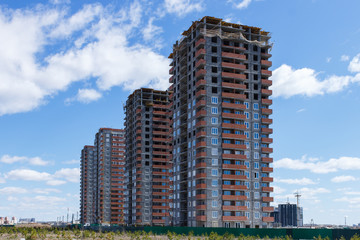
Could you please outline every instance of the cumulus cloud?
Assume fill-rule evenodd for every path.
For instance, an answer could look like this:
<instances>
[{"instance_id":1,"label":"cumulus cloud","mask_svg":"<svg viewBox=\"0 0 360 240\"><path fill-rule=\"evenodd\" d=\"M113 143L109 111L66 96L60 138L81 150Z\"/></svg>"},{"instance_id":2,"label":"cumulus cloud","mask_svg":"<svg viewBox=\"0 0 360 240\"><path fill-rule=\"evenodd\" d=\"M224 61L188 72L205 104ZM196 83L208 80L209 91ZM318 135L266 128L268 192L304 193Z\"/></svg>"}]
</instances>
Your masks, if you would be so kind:
<instances>
[{"instance_id":1,"label":"cumulus cloud","mask_svg":"<svg viewBox=\"0 0 360 240\"><path fill-rule=\"evenodd\" d=\"M0 191L1 194L11 195L16 194L23 194L28 192L25 188L17 187L4 187L6 188L1 188Z\"/></svg>"},{"instance_id":2,"label":"cumulus cloud","mask_svg":"<svg viewBox=\"0 0 360 240\"><path fill-rule=\"evenodd\" d=\"M274 168L283 168L295 170L308 170L314 173L323 173L336 172L339 170L360 170L360 158L352 157L348 157L332 158L327 161L320 161L317 159L313 159L306 157L308 156L304 156L300 159L295 159L285 158L278 160L274 162Z\"/></svg>"},{"instance_id":3,"label":"cumulus cloud","mask_svg":"<svg viewBox=\"0 0 360 240\"><path fill-rule=\"evenodd\" d=\"M97 100L101 98L102 96L102 94L96 90L94 89L79 89L77 94L75 97L66 99L65 101L66 103L70 103L74 101L78 101L84 103L89 103Z\"/></svg>"},{"instance_id":4,"label":"cumulus cloud","mask_svg":"<svg viewBox=\"0 0 360 240\"><path fill-rule=\"evenodd\" d=\"M340 59L340 61L344 61L345 63L345 61L349 61L350 57L347 55L342 55Z\"/></svg>"},{"instance_id":5,"label":"cumulus cloud","mask_svg":"<svg viewBox=\"0 0 360 240\"><path fill-rule=\"evenodd\" d=\"M198 1L182 0L165 0L164 3L166 10L169 13L173 13L179 16L183 16L191 12L198 11L202 11L203 9L204 4L202 0Z\"/></svg>"},{"instance_id":6,"label":"cumulus cloud","mask_svg":"<svg viewBox=\"0 0 360 240\"><path fill-rule=\"evenodd\" d=\"M253 0L241 0L240 2L233 0L229 0L227 1L233 3L234 6L239 9L243 9L248 7L252 1Z\"/></svg>"},{"instance_id":7,"label":"cumulus cloud","mask_svg":"<svg viewBox=\"0 0 360 240\"><path fill-rule=\"evenodd\" d=\"M8 164L11 164L19 162L25 163L29 163L30 165L43 166L48 165L50 161L46 161L42 159L39 157L35 157L31 158L23 156L16 156L4 155L0 158L0 162Z\"/></svg>"},{"instance_id":8,"label":"cumulus cloud","mask_svg":"<svg viewBox=\"0 0 360 240\"><path fill-rule=\"evenodd\" d=\"M272 76L273 84L271 88L273 91L273 97L281 97L288 98L297 95L305 96L310 97L318 95L322 95L326 93L332 93L341 91L351 83L358 82L360 81L360 74L353 76L340 76L332 75L327 77L323 80L319 80L319 73L316 73L314 69L309 68L293 69L290 65L283 64L278 68L274 70ZM358 69L360 72L360 64Z\"/></svg>"},{"instance_id":9,"label":"cumulus cloud","mask_svg":"<svg viewBox=\"0 0 360 240\"><path fill-rule=\"evenodd\" d=\"M14 11L10 9L0 8L0 34L8 37L0 39L0 103L0 115L30 111L46 103L48 99L60 91L64 91L75 82L86 81L96 82L96 89L81 89L75 99L85 103L96 100L101 96L100 92L108 90L115 86L119 86L127 90L132 90L145 86L166 89L168 85L168 68L169 60L155 51L153 46L144 45L139 36L143 11L139 2L135 1L134 3L117 11L111 7L105 7L100 4L89 4L72 14L66 6L43 5L34 9L18 10ZM181 1L174 9L184 8L184 12L200 8L200 4ZM168 1L170 5L174 1Z\"/></svg>"},{"instance_id":10,"label":"cumulus cloud","mask_svg":"<svg viewBox=\"0 0 360 240\"><path fill-rule=\"evenodd\" d=\"M349 71L352 72L360 72L360 54L357 54L350 62L348 68Z\"/></svg>"},{"instance_id":11,"label":"cumulus cloud","mask_svg":"<svg viewBox=\"0 0 360 240\"><path fill-rule=\"evenodd\" d=\"M351 181L355 181L357 180L356 178L352 176L347 176L343 175L341 176L337 176L331 179L331 181L335 183L339 183Z\"/></svg>"},{"instance_id":12,"label":"cumulus cloud","mask_svg":"<svg viewBox=\"0 0 360 240\"><path fill-rule=\"evenodd\" d=\"M280 179L278 178L274 181L280 183L284 183L294 185L312 185L317 183L312 180L304 177L305 178L299 179Z\"/></svg>"},{"instance_id":13,"label":"cumulus cloud","mask_svg":"<svg viewBox=\"0 0 360 240\"><path fill-rule=\"evenodd\" d=\"M79 182L80 176L80 169L78 168L64 168L55 172L54 177L57 178L62 178L70 182Z\"/></svg>"}]
</instances>

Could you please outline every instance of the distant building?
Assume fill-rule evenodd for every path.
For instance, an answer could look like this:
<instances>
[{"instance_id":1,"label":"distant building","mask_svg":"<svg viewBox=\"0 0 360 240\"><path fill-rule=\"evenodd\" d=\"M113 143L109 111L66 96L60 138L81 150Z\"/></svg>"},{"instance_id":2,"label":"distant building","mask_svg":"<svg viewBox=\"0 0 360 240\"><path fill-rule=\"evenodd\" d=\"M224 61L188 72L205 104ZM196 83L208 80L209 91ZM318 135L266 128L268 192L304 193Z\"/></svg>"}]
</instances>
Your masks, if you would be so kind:
<instances>
[{"instance_id":1,"label":"distant building","mask_svg":"<svg viewBox=\"0 0 360 240\"><path fill-rule=\"evenodd\" d=\"M35 218L20 218L18 222L19 223L35 223L35 221L36 223Z\"/></svg>"},{"instance_id":2,"label":"distant building","mask_svg":"<svg viewBox=\"0 0 360 240\"><path fill-rule=\"evenodd\" d=\"M273 214L274 220L274 226L277 227L298 227L303 226L303 209L295 204L292 204L289 203L285 204L279 204L277 208L275 208L275 210Z\"/></svg>"},{"instance_id":3,"label":"distant building","mask_svg":"<svg viewBox=\"0 0 360 240\"><path fill-rule=\"evenodd\" d=\"M124 188L124 167L125 161L124 157L125 151L124 131L122 129L100 128L95 137L94 146L90 146L86 145L83 149L81 155L81 184L80 217L81 223L91 223L123 224L124 216L123 210L124 204L123 200Z\"/></svg>"}]
</instances>

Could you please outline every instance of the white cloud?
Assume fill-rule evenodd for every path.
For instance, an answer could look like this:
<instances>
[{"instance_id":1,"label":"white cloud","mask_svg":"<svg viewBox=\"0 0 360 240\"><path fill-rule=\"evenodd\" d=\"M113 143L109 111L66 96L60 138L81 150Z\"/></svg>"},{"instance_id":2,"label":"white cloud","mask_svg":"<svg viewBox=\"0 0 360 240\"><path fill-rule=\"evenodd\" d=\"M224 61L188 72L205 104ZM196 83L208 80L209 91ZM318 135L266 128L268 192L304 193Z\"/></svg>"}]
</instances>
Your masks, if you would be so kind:
<instances>
[{"instance_id":1,"label":"white cloud","mask_svg":"<svg viewBox=\"0 0 360 240\"><path fill-rule=\"evenodd\" d=\"M342 55L340 59L340 61L344 61L345 63L345 61L349 61L350 57L347 55Z\"/></svg>"},{"instance_id":2,"label":"white cloud","mask_svg":"<svg viewBox=\"0 0 360 240\"><path fill-rule=\"evenodd\" d=\"M278 179L278 177L275 181L275 182L282 183L290 184L295 185L312 185L317 183L312 180L304 177L305 178L299 179Z\"/></svg>"},{"instance_id":3,"label":"white cloud","mask_svg":"<svg viewBox=\"0 0 360 240\"><path fill-rule=\"evenodd\" d=\"M59 178L63 178L68 181L71 182L79 182L80 176L80 169L78 168L63 168L55 172L54 177Z\"/></svg>"},{"instance_id":4,"label":"white cloud","mask_svg":"<svg viewBox=\"0 0 360 240\"><path fill-rule=\"evenodd\" d=\"M153 20L154 22L155 18L150 18L147 26L143 28L142 33L145 41L155 40L153 39L158 35L163 32L163 29L161 27L154 25L153 24Z\"/></svg>"},{"instance_id":5,"label":"white cloud","mask_svg":"<svg viewBox=\"0 0 360 240\"><path fill-rule=\"evenodd\" d=\"M296 111L298 113L306 111L306 110L307 109L303 108Z\"/></svg>"},{"instance_id":6,"label":"white cloud","mask_svg":"<svg viewBox=\"0 0 360 240\"><path fill-rule=\"evenodd\" d=\"M273 186L274 190L274 193L275 195L283 193L287 190L278 186Z\"/></svg>"},{"instance_id":7,"label":"white cloud","mask_svg":"<svg viewBox=\"0 0 360 240\"><path fill-rule=\"evenodd\" d=\"M360 170L360 158L352 157L348 157L332 158L327 161L321 161L308 158L304 156L300 159L295 159L285 158L278 160L274 162L274 168L283 168L295 170L308 170L314 173L323 173L336 172L339 170Z\"/></svg>"},{"instance_id":8,"label":"white cloud","mask_svg":"<svg viewBox=\"0 0 360 240\"><path fill-rule=\"evenodd\" d=\"M79 165L80 164L80 160L72 159L74 160L65 161L61 163L65 164L78 164Z\"/></svg>"},{"instance_id":9,"label":"white cloud","mask_svg":"<svg viewBox=\"0 0 360 240\"><path fill-rule=\"evenodd\" d=\"M346 196L339 198L333 200L336 202L347 202L351 204L360 204L360 197L351 198L347 196Z\"/></svg>"},{"instance_id":10,"label":"white cloud","mask_svg":"<svg viewBox=\"0 0 360 240\"><path fill-rule=\"evenodd\" d=\"M349 64L348 69L351 72L360 72L360 54L357 55L351 60Z\"/></svg>"},{"instance_id":11,"label":"white cloud","mask_svg":"<svg viewBox=\"0 0 360 240\"><path fill-rule=\"evenodd\" d=\"M333 75L326 78L325 80L321 81L318 78L319 73L316 73L315 70L308 68L303 68L294 70L292 67L284 64L278 68L273 71L273 84L271 88L273 91L273 97L281 97L288 98L296 95L300 95L310 97L318 95L322 95L326 93L332 93L337 92L342 90L346 87L351 83L358 82L360 81L360 74L353 76L339 76Z\"/></svg>"},{"instance_id":12,"label":"white cloud","mask_svg":"<svg viewBox=\"0 0 360 240\"><path fill-rule=\"evenodd\" d=\"M203 9L204 4L202 0L200 1L192 1L192 2L189 0L164 0L165 7L168 13L173 13L179 16L183 16L191 12L196 11L202 11Z\"/></svg>"},{"instance_id":13,"label":"white cloud","mask_svg":"<svg viewBox=\"0 0 360 240\"><path fill-rule=\"evenodd\" d=\"M1 188L0 191L1 194L5 194L9 195L16 194L24 194L28 192L25 188L17 187L4 187L6 188Z\"/></svg>"},{"instance_id":14,"label":"white cloud","mask_svg":"<svg viewBox=\"0 0 360 240\"><path fill-rule=\"evenodd\" d=\"M100 4L87 5L74 14L65 6L44 5L38 8L14 11L7 9L0 9L0 34L8 37L0 39L0 92L0 115L30 111L46 103L49 98L55 95L60 91L65 91L72 83L82 81L96 81L97 90L79 92L78 100L86 102L98 99L102 91L108 90L115 86L119 86L127 90L132 90L142 87L159 87L163 89L167 89L169 76L168 71L169 60L165 57L154 51L154 46L146 46L139 37L142 27L141 22L143 11L139 2L135 1L128 7L115 11L113 7L104 7ZM185 7L184 12L200 8L199 3L191 4L185 1L178 5L174 9ZM131 40L135 39L135 43L130 44ZM59 47L53 48L56 43Z\"/></svg>"},{"instance_id":15,"label":"white cloud","mask_svg":"<svg viewBox=\"0 0 360 240\"><path fill-rule=\"evenodd\" d=\"M327 64L328 63L333 59L331 57L327 57L326 60Z\"/></svg>"},{"instance_id":16,"label":"white cloud","mask_svg":"<svg viewBox=\"0 0 360 240\"><path fill-rule=\"evenodd\" d=\"M48 185L53 186L57 186L62 185L66 183L66 181L62 180L50 180L45 183Z\"/></svg>"},{"instance_id":17,"label":"white cloud","mask_svg":"<svg viewBox=\"0 0 360 240\"><path fill-rule=\"evenodd\" d=\"M4 176L7 176L5 177L11 180L16 180L35 181L47 181L52 179L51 175L49 173L45 172L39 172L34 170L26 169L14 169L16 170L12 170Z\"/></svg>"},{"instance_id":18,"label":"white cloud","mask_svg":"<svg viewBox=\"0 0 360 240\"><path fill-rule=\"evenodd\" d=\"M253 1L251 0L242 0L239 2L237 2L233 0L228 0L228 2L232 2L236 8L241 9L247 8L250 4Z\"/></svg>"},{"instance_id":19,"label":"white cloud","mask_svg":"<svg viewBox=\"0 0 360 240\"><path fill-rule=\"evenodd\" d=\"M101 98L102 96L102 94L94 89L79 89L77 94L75 97L66 99L65 102L68 103L75 101L78 101L82 103L89 103L97 100Z\"/></svg>"},{"instance_id":20,"label":"white cloud","mask_svg":"<svg viewBox=\"0 0 360 240\"><path fill-rule=\"evenodd\" d=\"M33 192L39 194L45 194L56 193L60 193L61 191L59 189L49 188L42 189L38 188L34 189L33 188Z\"/></svg>"},{"instance_id":21,"label":"white cloud","mask_svg":"<svg viewBox=\"0 0 360 240\"><path fill-rule=\"evenodd\" d=\"M339 183L351 181L356 181L356 178L352 176L347 176L343 175L341 176L337 176L331 179L331 181L335 183Z\"/></svg>"},{"instance_id":22,"label":"white cloud","mask_svg":"<svg viewBox=\"0 0 360 240\"><path fill-rule=\"evenodd\" d=\"M45 166L49 164L49 162L44 160L39 157L35 157L31 158L23 156L17 156L3 155L0 160L0 162L8 164L11 164L19 162L26 163L24 162L31 164L29 165L41 166Z\"/></svg>"}]
</instances>

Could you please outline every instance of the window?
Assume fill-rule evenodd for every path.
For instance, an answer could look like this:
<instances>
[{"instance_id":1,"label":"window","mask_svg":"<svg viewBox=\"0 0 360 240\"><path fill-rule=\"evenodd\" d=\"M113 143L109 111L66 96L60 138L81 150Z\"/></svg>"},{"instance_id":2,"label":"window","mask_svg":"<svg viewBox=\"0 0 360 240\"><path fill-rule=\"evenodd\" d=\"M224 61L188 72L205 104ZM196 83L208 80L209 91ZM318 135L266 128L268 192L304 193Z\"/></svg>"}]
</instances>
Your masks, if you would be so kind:
<instances>
[{"instance_id":1,"label":"window","mask_svg":"<svg viewBox=\"0 0 360 240\"><path fill-rule=\"evenodd\" d=\"M259 169L259 163L258 162L254 162L254 169Z\"/></svg>"},{"instance_id":2,"label":"window","mask_svg":"<svg viewBox=\"0 0 360 240\"><path fill-rule=\"evenodd\" d=\"M223 173L225 175L230 175L231 174L230 170L224 170Z\"/></svg>"},{"instance_id":3,"label":"window","mask_svg":"<svg viewBox=\"0 0 360 240\"><path fill-rule=\"evenodd\" d=\"M260 203L259 202L255 202L254 205L255 208L258 209L260 208Z\"/></svg>"},{"instance_id":4,"label":"window","mask_svg":"<svg viewBox=\"0 0 360 240\"><path fill-rule=\"evenodd\" d=\"M253 109L256 110L260 109L259 108L259 107L258 103L254 103L253 105Z\"/></svg>"},{"instance_id":5,"label":"window","mask_svg":"<svg viewBox=\"0 0 360 240\"><path fill-rule=\"evenodd\" d=\"M259 139L259 133L255 132L254 135L254 139Z\"/></svg>"},{"instance_id":6,"label":"window","mask_svg":"<svg viewBox=\"0 0 360 240\"><path fill-rule=\"evenodd\" d=\"M249 137L249 132L245 132L245 135L248 140Z\"/></svg>"},{"instance_id":7,"label":"window","mask_svg":"<svg viewBox=\"0 0 360 240\"><path fill-rule=\"evenodd\" d=\"M211 182L212 186L218 186L218 180L212 180L212 184Z\"/></svg>"},{"instance_id":8,"label":"window","mask_svg":"<svg viewBox=\"0 0 360 240\"><path fill-rule=\"evenodd\" d=\"M249 109L249 103L247 102L244 103L246 107L246 109Z\"/></svg>"},{"instance_id":9,"label":"window","mask_svg":"<svg viewBox=\"0 0 360 240\"><path fill-rule=\"evenodd\" d=\"M231 140L227 139L226 139L222 141L226 144L231 144Z\"/></svg>"},{"instance_id":10,"label":"window","mask_svg":"<svg viewBox=\"0 0 360 240\"><path fill-rule=\"evenodd\" d=\"M250 164L247 160L245 163L245 166L248 168L250 168Z\"/></svg>"},{"instance_id":11,"label":"window","mask_svg":"<svg viewBox=\"0 0 360 240\"><path fill-rule=\"evenodd\" d=\"M249 122L245 122L245 125L248 130L249 127Z\"/></svg>"},{"instance_id":12,"label":"window","mask_svg":"<svg viewBox=\"0 0 360 240\"><path fill-rule=\"evenodd\" d=\"M216 169L212 169L211 171L211 175L214 176L218 176L218 170Z\"/></svg>"},{"instance_id":13,"label":"window","mask_svg":"<svg viewBox=\"0 0 360 240\"><path fill-rule=\"evenodd\" d=\"M245 112L244 114L245 114L246 119L249 119L249 112Z\"/></svg>"},{"instance_id":14,"label":"window","mask_svg":"<svg viewBox=\"0 0 360 240\"><path fill-rule=\"evenodd\" d=\"M213 190L212 193L212 197L218 197L218 190Z\"/></svg>"},{"instance_id":15,"label":"window","mask_svg":"<svg viewBox=\"0 0 360 240\"><path fill-rule=\"evenodd\" d=\"M245 142L246 147L248 150L250 146L249 142Z\"/></svg>"},{"instance_id":16,"label":"window","mask_svg":"<svg viewBox=\"0 0 360 240\"><path fill-rule=\"evenodd\" d=\"M211 134L216 135L218 135L218 128L211 128Z\"/></svg>"},{"instance_id":17,"label":"window","mask_svg":"<svg viewBox=\"0 0 360 240\"><path fill-rule=\"evenodd\" d=\"M231 185L231 181L226 180L225 182L224 180L224 185Z\"/></svg>"},{"instance_id":18,"label":"window","mask_svg":"<svg viewBox=\"0 0 360 240\"><path fill-rule=\"evenodd\" d=\"M246 185L247 189L250 189L250 183L249 182L245 182L245 187Z\"/></svg>"},{"instance_id":19,"label":"window","mask_svg":"<svg viewBox=\"0 0 360 240\"><path fill-rule=\"evenodd\" d=\"M218 102L218 97L211 97L211 103L213 104L217 104Z\"/></svg>"},{"instance_id":20,"label":"window","mask_svg":"<svg viewBox=\"0 0 360 240\"><path fill-rule=\"evenodd\" d=\"M259 123L254 123L254 129L259 129Z\"/></svg>"},{"instance_id":21,"label":"window","mask_svg":"<svg viewBox=\"0 0 360 240\"><path fill-rule=\"evenodd\" d=\"M211 141L212 145L218 145L218 138L211 138Z\"/></svg>"},{"instance_id":22,"label":"window","mask_svg":"<svg viewBox=\"0 0 360 240\"><path fill-rule=\"evenodd\" d=\"M217 166L218 164L218 159L212 159L212 164L213 166Z\"/></svg>"},{"instance_id":23,"label":"window","mask_svg":"<svg viewBox=\"0 0 360 240\"><path fill-rule=\"evenodd\" d=\"M211 113L214 114L218 114L218 108L216 107L211 107Z\"/></svg>"},{"instance_id":24,"label":"window","mask_svg":"<svg viewBox=\"0 0 360 240\"><path fill-rule=\"evenodd\" d=\"M259 182L254 182L254 187L255 189L259 189Z\"/></svg>"},{"instance_id":25,"label":"window","mask_svg":"<svg viewBox=\"0 0 360 240\"><path fill-rule=\"evenodd\" d=\"M191 107L191 103L192 102L188 103L188 109L192 108Z\"/></svg>"},{"instance_id":26,"label":"window","mask_svg":"<svg viewBox=\"0 0 360 240\"><path fill-rule=\"evenodd\" d=\"M250 212L245 212L245 216L247 217L248 220L250 217Z\"/></svg>"},{"instance_id":27,"label":"window","mask_svg":"<svg viewBox=\"0 0 360 240\"><path fill-rule=\"evenodd\" d=\"M260 213L259 212L255 212L254 214L254 218L257 219L261 218L260 217Z\"/></svg>"},{"instance_id":28,"label":"window","mask_svg":"<svg viewBox=\"0 0 360 240\"><path fill-rule=\"evenodd\" d=\"M245 176L249 179L250 178L250 174L247 170L245 173Z\"/></svg>"},{"instance_id":29,"label":"window","mask_svg":"<svg viewBox=\"0 0 360 240\"><path fill-rule=\"evenodd\" d=\"M258 172L254 172L254 179L258 179L259 177L259 173Z\"/></svg>"},{"instance_id":30,"label":"window","mask_svg":"<svg viewBox=\"0 0 360 240\"><path fill-rule=\"evenodd\" d=\"M245 196L248 198L250 198L250 192L245 192Z\"/></svg>"},{"instance_id":31,"label":"window","mask_svg":"<svg viewBox=\"0 0 360 240\"><path fill-rule=\"evenodd\" d=\"M212 207L215 207L213 208L218 207L218 202L215 200L213 200L212 203Z\"/></svg>"},{"instance_id":32,"label":"window","mask_svg":"<svg viewBox=\"0 0 360 240\"><path fill-rule=\"evenodd\" d=\"M259 149L259 144L260 143L256 142L254 144L254 149Z\"/></svg>"},{"instance_id":33,"label":"window","mask_svg":"<svg viewBox=\"0 0 360 240\"><path fill-rule=\"evenodd\" d=\"M224 191L224 195L231 195L231 191Z\"/></svg>"},{"instance_id":34,"label":"window","mask_svg":"<svg viewBox=\"0 0 360 240\"><path fill-rule=\"evenodd\" d=\"M211 118L211 123L214 124L218 124L218 118L214 117Z\"/></svg>"},{"instance_id":35,"label":"window","mask_svg":"<svg viewBox=\"0 0 360 240\"><path fill-rule=\"evenodd\" d=\"M218 212L216 211L212 211L212 218L217 218L218 216Z\"/></svg>"},{"instance_id":36,"label":"window","mask_svg":"<svg viewBox=\"0 0 360 240\"><path fill-rule=\"evenodd\" d=\"M218 155L218 148L212 148L211 151L212 155Z\"/></svg>"},{"instance_id":37,"label":"window","mask_svg":"<svg viewBox=\"0 0 360 240\"><path fill-rule=\"evenodd\" d=\"M260 197L260 196L259 192L254 192L254 197L255 199L259 199Z\"/></svg>"},{"instance_id":38,"label":"window","mask_svg":"<svg viewBox=\"0 0 360 240\"><path fill-rule=\"evenodd\" d=\"M254 159L259 159L259 153L258 152L254 152Z\"/></svg>"},{"instance_id":39,"label":"window","mask_svg":"<svg viewBox=\"0 0 360 240\"><path fill-rule=\"evenodd\" d=\"M250 203L251 202L247 201L246 200L245 205L247 208L250 208Z\"/></svg>"},{"instance_id":40,"label":"window","mask_svg":"<svg viewBox=\"0 0 360 240\"><path fill-rule=\"evenodd\" d=\"M254 113L254 118L255 120L259 119L259 114L258 113Z\"/></svg>"}]
</instances>

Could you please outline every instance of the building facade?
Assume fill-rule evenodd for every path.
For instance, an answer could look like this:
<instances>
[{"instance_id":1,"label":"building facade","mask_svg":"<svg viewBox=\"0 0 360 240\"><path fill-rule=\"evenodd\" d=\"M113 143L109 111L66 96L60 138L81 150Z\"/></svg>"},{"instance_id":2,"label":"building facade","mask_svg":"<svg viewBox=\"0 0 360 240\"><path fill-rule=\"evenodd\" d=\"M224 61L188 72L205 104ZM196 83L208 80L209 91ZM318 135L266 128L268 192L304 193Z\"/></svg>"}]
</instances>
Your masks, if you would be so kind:
<instances>
[{"instance_id":1,"label":"building facade","mask_svg":"<svg viewBox=\"0 0 360 240\"><path fill-rule=\"evenodd\" d=\"M199 21L195 21L189 29L183 33L183 38L175 44L169 57L172 61L170 70L171 96L173 119L173 169L174 173L173 190L173 224L177 226L208 227L256 227L263 228L272 226L273 219L270 215L274 208L269 205L274 200L270 193L274 190L270 185L273 179L270 175L274 170L269 166L273 160L270 155L273 150L269 146L272 142L271 116L272 92L269 88L273 82L269 79L272 73L268 70L271 66L269 50L272 46L269 42L270 34L258 28L224 22L221 18L205 17Z\"/></svg>"},{"instance_id":2,"label":"building facade","mask_svg":"<svg viewBox=\"0 0 360 240\"><path fill-rule=\"evenodd\" d=\"M287 204L279 204L277 208L275 210L273 214L274 218L274 225L278 227L302 227L303 225L303 209L295 204L285 203Z\"/></svg>"},{"instance_id":3,"label":"building facade","mask_svg":"<svg viewBox=\"0 0 360 240\"><path fill-rule=\"evenodd\" d=\"M98 132L95 136L94 146L85 146L82 151L81 160L81 209L80 213L81 223L93 223L124 224L124 182L125 160L125 145L124 130L120 129L104 128L100 128Z\"/></svg>"},{"instance_id":4,"label":"building facade","mask_svg":"<svg viewBox=\"0 0 360 240\"><path fill-rule=\"evenodd\" d=\"M169 92L143 88L135 91L129 96L124 109L126 114L125 121L126 143L126 203L125 221L129 225L171 225L172 189L172 148L171 125L171 104L169 100Z\"/></svg>"}]
</instances>

